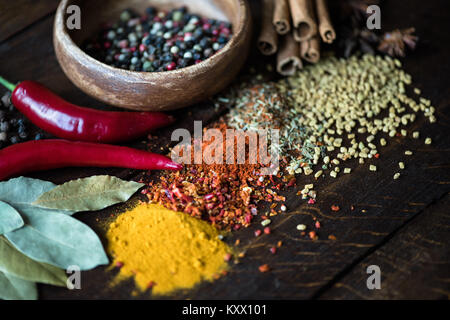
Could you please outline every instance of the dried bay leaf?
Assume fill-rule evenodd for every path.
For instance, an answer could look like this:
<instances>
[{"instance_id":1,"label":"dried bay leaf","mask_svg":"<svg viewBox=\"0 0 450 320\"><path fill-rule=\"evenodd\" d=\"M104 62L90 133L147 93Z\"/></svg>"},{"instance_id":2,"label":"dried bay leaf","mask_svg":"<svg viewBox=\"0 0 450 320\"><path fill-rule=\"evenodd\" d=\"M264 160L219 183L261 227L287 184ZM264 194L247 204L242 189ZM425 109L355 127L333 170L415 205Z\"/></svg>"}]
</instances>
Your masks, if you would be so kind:
<instances>
[{"instance_id":1,"label":"dried bay leaf","mask_svg":"<svg viewBox=\"0 0 450 320\"><path fill-rule=\"evenodd\" d=\"M20 213L24 219L25 225L21 228L5 234L6 238L21 252L34 260L56 266L65 269L72 265L76 265L82 270L88 270L100 265L108 263L108 259L105 253L102 245L97 235L88 226L64 213L60 211L50 210L33 206L29 204L18 204L14 206Z\"/></svg>"},{"instance_id":2,"label":"dried bay leaf","mask_svg":"<svg viewBox=\"0 0 450 320\"><path fill-rule=\"evenodd\" d=\"M60 286L65 286L67 278L65 271L59 268L33 260L23 254L17 250L2 236L0 236L0 272L6 273L17 278L20 278L24 280Z\"/></svg>"},{"instance_id":3,"label":"dried bay leaf","mask_svg":"<svg viewBox=\"0 0 450 320\"><path fill-rule=\"evenodd\" d=\"M18 212L11 206L7 203L2 201L0 201L0 235L14 230L19 228L23 226L24 222L22 218Z\"/></svg>"},{"instance_id":4,"label":"dried bay leaf","mask_svg":"<svg viewBox=\"0 0 450 320\"><path fill-rule=\"evenodd\" d=\"M18 177L4 182L0 182L0 200L8 203L14 207L14 204L19 203L32 203L42 194L53 189L57 186L50 182L45 181L37 179L28 178L24 177Z\"/></svg>"},{"instance_id":5,"label":"dried bay leaf","mask_svg":"<svg viewBox=\"0 0 450 320\"><path fill-rule=\"evenodd\" d=\"M42 207L54 209L74 211L74 212L85 211L93 211L102 209L118 203L126 201L140 188L145 185L140 183L127 181L122 180L116 177L105 175L99 175L86 178L79 179L67 182L41 195L33 204Z\"/></svg>"},{"instance_id":6,"label":"dried bay leaf","mask_svg":"<svg viewBox=\"0 0 450 320\"><path fill-rule=\"evenodd\" d=\"M6 273L0 272L0 299L11 300L37 300L38 294L36 283L17 278L11 275Z\"/></svg>"}]
</instances>

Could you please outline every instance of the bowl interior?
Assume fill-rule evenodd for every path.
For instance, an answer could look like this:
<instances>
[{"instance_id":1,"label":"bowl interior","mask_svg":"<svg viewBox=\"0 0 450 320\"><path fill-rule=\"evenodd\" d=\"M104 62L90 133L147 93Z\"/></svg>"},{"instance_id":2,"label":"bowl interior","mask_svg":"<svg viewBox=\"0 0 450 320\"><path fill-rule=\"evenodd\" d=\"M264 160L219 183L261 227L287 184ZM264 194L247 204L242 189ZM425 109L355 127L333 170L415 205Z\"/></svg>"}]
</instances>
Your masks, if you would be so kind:
<instances>
[{"instance_id":1,"label":"bowl interior","mask_svg":"<svg viewBox=\"0 0 450 320\"><path fill-rule=\"evenodd\" d=\"M187 7L189 12L213 19L231 22L233 26L233 33L236 32L235 27L239 25L239 0L73 0L68 3L78 5L81 9L81 29L66 30L76 45L80 46L85 40L98 32L103 24L118 21L121 12L126 9L132 9L140 14L144 14L147 7L152 6L158 9L166 11L184 6Z\"/></svg>"}]
</instances>

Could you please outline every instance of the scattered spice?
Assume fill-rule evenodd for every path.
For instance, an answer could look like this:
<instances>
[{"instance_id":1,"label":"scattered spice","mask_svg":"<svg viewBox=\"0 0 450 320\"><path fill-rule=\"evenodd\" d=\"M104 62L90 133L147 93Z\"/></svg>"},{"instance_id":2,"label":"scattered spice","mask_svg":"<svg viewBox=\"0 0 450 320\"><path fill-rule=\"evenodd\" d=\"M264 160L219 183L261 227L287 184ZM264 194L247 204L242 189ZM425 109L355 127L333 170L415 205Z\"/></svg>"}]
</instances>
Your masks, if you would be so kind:
<instances>
[{"instance_id":1,"label":"scattered spice","mask_svg":"<svg viewBox=\"0 0 450 320\"><path fill-rule=\"evenodd\" d=\"M258 268L261 273L267 272L270 271L270 268L268 264L264 264L262 265L258 267L260 268Z\"/></svg>"},{"instance_id":2,"label":"scattered spice","mask_svg":"<svg viewBox=\"0 0 450 320\"><path fill-rule=\"evenodd\" d=\"M300 224L296 226L297 230L302 231L306 230L306 225L302 224Z\"/></svg>"},{"instance_id":3,"label":"scattered spice","mask_svg":"<svg viewBox=\"0 0 450 320\"><path fill-rule=\"evenodd\" d=\"M270 224L271 222L271 220L270 219L266 219L262 221L261 224L262 226L266 226Z\"/></svg>"},{"instance_id":4,"label":"scattered spice","mask_svg":"<svg viewBox=\"0 0 450 320\"><path fill-rule=\"evenodd\" d=\"M337 205L332 205L331 208L331 210L336 212L340 210L340 207Z\"/></svg>"},{"instance_id":5,"label":"scattered spice","mask_svg":"<svg viewBox=\"0 0 450 320\"><path fill-rule=\"evenodd\" d=\"M428 145L430 145L432 143L432 139L428 137L425 139L425 144Z\"/></svg>"},{"instance_id":6,"label":"scattered spice","mask_svg":"<svg viewBox=\"0 0 450 320\"><path fill-rule=\"evenodd\" d=\"M395 173L393 177L394 180L396 180L400 177L400 173Z\"/></svg>"},{"instance_id":7,"label":"scattered spice","mask_svg":"<svg viewBox=\"0 0 450 320\"><path fill-rule=\"evenodd\" d=\"M310 231L309 234L308 234L311 240L317 240L318 238L318 237L315 231Z\"/></svg>"}]
</instances>

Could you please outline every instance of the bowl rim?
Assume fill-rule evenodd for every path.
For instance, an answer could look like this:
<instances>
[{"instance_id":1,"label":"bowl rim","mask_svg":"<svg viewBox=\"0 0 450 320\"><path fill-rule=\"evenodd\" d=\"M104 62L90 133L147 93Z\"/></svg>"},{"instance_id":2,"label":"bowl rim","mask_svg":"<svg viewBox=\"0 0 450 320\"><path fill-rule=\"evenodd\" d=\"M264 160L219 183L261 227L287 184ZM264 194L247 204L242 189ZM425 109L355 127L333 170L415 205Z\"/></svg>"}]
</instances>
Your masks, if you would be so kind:
<instances>
[{"instance_id":1,"label":"bowl rim","mask_svg":"<svg viewBox=\"0 0 450 320\"><path fill-rule=\"evenodd\" d=\"M113 67L90 56L75 43L69 33L63 22L66 9L70 0L61 0L56 12L54 26L55 31L59 29L61 37L61 42L69 46L67 49L73 52L73 56L77 56L80 63L86 66L88 64L96 64L108 71L127 77L136 77L148 79L153 78L159 78L165 75L176 76L184 76L188 73L194 74L212 66L220 62L222 57L233 47L245 37L245 31L250 10L247 0L234 0L238 6L240 15L237 33L233 30L232 36L225 46L213 55L197 64L191 65L183 68L167 71L152 72L138 71L134 71Z\"/></svg>"}]
</instances>

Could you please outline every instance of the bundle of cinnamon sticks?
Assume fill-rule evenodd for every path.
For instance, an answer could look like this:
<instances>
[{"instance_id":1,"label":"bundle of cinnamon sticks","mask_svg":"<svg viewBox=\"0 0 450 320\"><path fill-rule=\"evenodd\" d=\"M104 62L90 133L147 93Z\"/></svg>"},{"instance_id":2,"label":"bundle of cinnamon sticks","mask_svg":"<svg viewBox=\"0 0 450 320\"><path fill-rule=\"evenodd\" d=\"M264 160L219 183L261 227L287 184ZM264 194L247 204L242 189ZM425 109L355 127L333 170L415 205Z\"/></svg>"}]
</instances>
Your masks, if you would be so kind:
<instances>
[{"instance_id":1,"label":"bundle of cinnamon sticks","mask_svg":"<svg viewBox=\"0 0 450 320\"><path fill-rule=\"evenodd\" d=\"M261 32L258 41L258 47L261 52L266 55L272 55L277 53L277 71L283 75L290 75L294 74L296 70L303 67L302 59L311 63L315 63L319 61L320 57L320 39L327 43L331 43L335 40L336 35L329 16L326 0L262 0L262 23Z\"/></svg>"}]
</instances>

